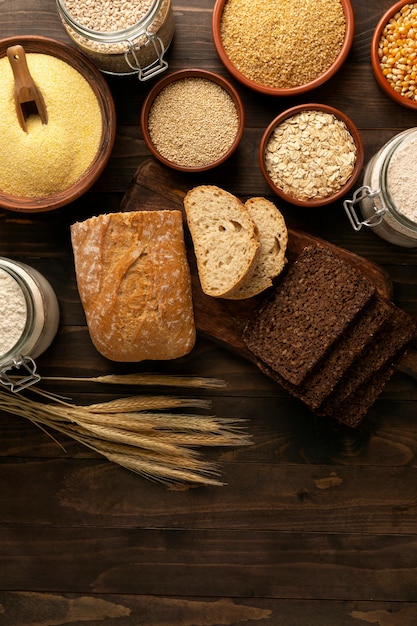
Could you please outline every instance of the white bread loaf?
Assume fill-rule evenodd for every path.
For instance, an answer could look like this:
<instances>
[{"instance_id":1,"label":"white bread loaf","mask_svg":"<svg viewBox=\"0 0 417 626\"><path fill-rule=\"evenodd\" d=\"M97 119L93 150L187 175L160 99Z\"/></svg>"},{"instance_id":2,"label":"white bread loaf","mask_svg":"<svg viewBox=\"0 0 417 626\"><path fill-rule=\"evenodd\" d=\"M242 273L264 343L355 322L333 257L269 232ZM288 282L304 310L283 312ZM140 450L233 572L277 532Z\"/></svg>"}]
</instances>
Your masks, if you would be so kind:
<instances>
[{"instance_id":1,"label":"white bread loaf","mask_svg":"<svg viewBox=\"0 0 417 626\"><path fill-rule=\"evenodd\" d=\"M92 342L101 354L111 360L128 362L175 359L188 353L194 345L196 335L193 311L190 273L184 242L182 216L180 211L140 211L99 215L71 225L71 234L78 288Z\"/></svg>"},{"instance_id":2,"label":"white bread loaf","mask_svg":"<svg viewBox=\"0 0 417 626\"><path fill-rule=\"evenodd\" d=\"M250 276L254 268L260 245L257 229L245 206L238 198L226 191L213 185L202 185L191 189L184 198L184 205L187 221L193 242L200 282L203 292L210 296L227 298L228 294L234 290L245 280Z\"/></svg>"},{"instance_id":3,"label":"white bread loaf","mask_svg":"<svg viewBox=\"0 0 417 626\"><path fill-rule=\"evenodd\" d=\"M288 240L288 233L285 221L275 204L263 197L254 197L246 200L245 205L258 229L260 242L260 249L252 276L247 279L236 289L229 294L228 299L243 299L252 297L272 286L272 279L280 274L286 263L286 252Z\"/></svg>"}]
</instances>

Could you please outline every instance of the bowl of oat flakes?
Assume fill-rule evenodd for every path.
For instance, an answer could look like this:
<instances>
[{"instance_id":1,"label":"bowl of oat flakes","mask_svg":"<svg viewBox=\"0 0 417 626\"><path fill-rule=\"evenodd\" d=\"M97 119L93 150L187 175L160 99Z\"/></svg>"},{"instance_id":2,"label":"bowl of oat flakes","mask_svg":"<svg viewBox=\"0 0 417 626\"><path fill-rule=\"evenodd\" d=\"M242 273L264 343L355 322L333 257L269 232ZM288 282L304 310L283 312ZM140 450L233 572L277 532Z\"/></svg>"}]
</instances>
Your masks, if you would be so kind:
<instances>
[{"instance_id":1,"label":"bowl of oat flakes","mask_svg":"<svg viewBox=\"0 0 417 626\"><path fill-rule=\"evenodd\" d=\"M228 159L236 149L241 139L244 128L244 108L239 95L232 85L218 74L205 70L195 68L182 70L165 75L150 91L143 104L141 111L141 126L144 140L149 150L159 161L172 168L180 171L195 172L207 170L219 165Z\"/></svg>"},{"instance_id":2,"label":"bowl of oat flakes","mask_svg":"<svg viewBox=\"0 0 417 626\"><path fill-rule=\"evenodd\" d=\"M354 34L354 14L350 0L319 0L304 3L297 0L256 0L216 0L212 16L212 35L216 50L223 64L234 77L246 86L262 93L280 96L294 96L310 91L330 79L342 66L352 46Z\"/></svg>"},{"instance_id":3,"label":"bowl of oat flakes","mask_svg":"<svg viewBox=\"0 0 417 626\"><path fill-rule=\"evenodd\" d=\"M405 0L401 0L393 5L380 19L374 31L371 47L371 58L374 75L377 82L386 95L398 104L417 111L417 3L410 3Z\"/></svg>"},{"instance_id":4,"label":"bowl of oat flakes","mask_svg":"<svg viewBox=\"0 0 417 626\"><path fill-rule=\"evenodd\" d=\"M352 120L342 112L328 105L313 103L295 106L281 113L270 123L264 132L259 147L259 159L260 167L265 179L273 191L280 197L288 202L299 206L312 207L326 205L337 201L349 191L357 180L363 166L364 154L362 141L358 130Z\"/></svg>"}]
</instances>

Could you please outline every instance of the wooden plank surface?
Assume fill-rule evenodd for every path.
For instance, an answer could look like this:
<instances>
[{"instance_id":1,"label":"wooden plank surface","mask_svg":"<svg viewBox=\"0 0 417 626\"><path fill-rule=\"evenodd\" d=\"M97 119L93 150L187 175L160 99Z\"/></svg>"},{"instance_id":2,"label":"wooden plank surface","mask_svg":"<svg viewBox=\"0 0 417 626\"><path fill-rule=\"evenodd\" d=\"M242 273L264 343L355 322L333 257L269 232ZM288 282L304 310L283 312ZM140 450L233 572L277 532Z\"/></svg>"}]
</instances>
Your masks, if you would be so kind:
<instances>
[{"instance_id":1,"label":"wooden plank surface","mask_svg":"<svg viewBox=\"0 0 417 626\"><path fill-rule=\"evenodd\" d=\"M90 342L76 286L69 232L70 223L104 211L117 211L141 164L149 158L139 126L139 109L150 86L132 77L107 77L116 105L118 123L116 144L106 171L90 192L70 206L49 214L30 216L0 211L0 255L23 260L39 269L52 282L60 302L61 324L55 342L37 362L42 376L79 376L150 371L221 377L228 381L225 389L198 391L198 395L211 400L213 414L243 418L254 445L239 449L213 449L204 456L219 463L226 486L208 488L168 488L146 480L112 464L68 438L58 435L58 443L21 417L2 412L0 436L0 626L51 626L92 624L96 626L203 626L258 624L269 626L414 626L417 622L417 385L410 376L397 372L356 433L318 418L245 359L202 336L190 354L172 363L113 364L98 355ZM399 131L416 124L416 114L386 99L373 80L369 52L372 30L391 0L352 1L356 19L354 45L346 63L334 79L303 98L278 99L255 94L235 83L245 103L246 125L243 141L230 161L204 176L204 182L215 183L244 198L253 195L271 195L257 165L257 146L265 126L281 110L299 102L326 102L346 112L360 128L367 161L384 142ZM382 267L392 282L395 302L417 318L417 250L395 248L368 231L353 233L340 204L311 211L279 203L289 226L338 245ZM172 0L177 30L168 57L170 70L194 66L208 68L227 76L213 48L210 23L214 0ZM0 5L0 35L37 34L68 42L52 0L4 0ZM131 394L132 389L87 383L45 381L44 387L83 404Z\"/></svg>"}]
</instances>

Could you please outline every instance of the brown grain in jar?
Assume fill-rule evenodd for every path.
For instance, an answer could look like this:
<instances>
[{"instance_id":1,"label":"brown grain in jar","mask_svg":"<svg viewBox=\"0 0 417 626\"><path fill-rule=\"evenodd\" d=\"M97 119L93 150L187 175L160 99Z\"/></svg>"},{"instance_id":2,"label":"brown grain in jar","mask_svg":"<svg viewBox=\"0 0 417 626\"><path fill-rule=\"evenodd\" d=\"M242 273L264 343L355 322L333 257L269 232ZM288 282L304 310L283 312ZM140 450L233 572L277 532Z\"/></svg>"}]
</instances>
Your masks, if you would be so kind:
<instances>
[{"instance_id":1,"label":"brown grain in jar","mask_svg":"<svg viewBox=\"0 0 417 626\"><path fill-rule=\"evenodd\" d=\"M65 29L74 42L93 62L104 73L121 75L137 73L139 80L147 80L169 67L164 57L174 35L174 20L170 0L137 0L130 2L119 0L108 2L101 0L93 0L87 4L82 0L57 0L58 11Z\"/></svg>"}]
</instances>

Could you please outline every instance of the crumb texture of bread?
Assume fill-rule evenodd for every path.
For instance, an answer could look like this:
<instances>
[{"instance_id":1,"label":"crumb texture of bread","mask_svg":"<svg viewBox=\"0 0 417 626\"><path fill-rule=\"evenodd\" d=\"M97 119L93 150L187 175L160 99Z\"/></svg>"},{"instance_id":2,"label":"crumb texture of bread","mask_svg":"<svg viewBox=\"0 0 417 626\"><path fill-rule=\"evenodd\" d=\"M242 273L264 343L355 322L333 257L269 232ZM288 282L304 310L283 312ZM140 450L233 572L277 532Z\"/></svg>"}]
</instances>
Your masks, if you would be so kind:
<instances>
[{"instance_id":1,"label":"crumb texture of bread","mask_svg":"<svg viewBox=\"0 0 417 626\"><path fill-rule=\"evenodd\" d=\"M191 280L185 247L181 212L160 210L104 214L71 225L71 235L78 291L84 310L91 339L97 350L108 359L115 361L135 362L145 360L164 360L178 358L188 353L194 345L196 336L191 288Z\"/></svg>"},{"instance_id":2,"label":"crumb texture of bread","mask_svg":"<svg viewBox=\"0 0 417 626\"><path fill-rule=\"evenodd\" d=\"M277 277L285 267L288 238L288 233L284 217L275 204L263 197L252 197L246 201L245 205L259 232L260 249L252 275L247 279L236 289L229 294L229 299L243 299L255 296L273 285L273 279Z\"/></svg>"},{"instance_id":3,"label":"crumb texture of bread","mask_svg":"<svg viewBox=\"0 0 417 626\"><path fill-rule=\"evenodd\" d=\"M376 290L365 278L329 249L318 245L306 247L286 272L271 296L259 309L253 319L249 321L244 331L244 339L247 346L255 356L259 358L291 384L300 385L324 355L342 334L360 311L370 301Z\"/></svg>"},{"instance_id":4,"label":"crumb texture of bread","mask_svg":"<svg viewBox=\"0 0 417 626\"><path fill-rule=\"evenodd\" d=\"M259 237L256 226L244 204L234 195L214 185L202 185L190 189L184 199L184 207L188 225L192 239L197 263L198 274L203 292L210 296L227 298L229 294L251 276L254 269L260 246Z\"/></svg>"},{"instance_id":5,"label":"crumb texture of bread","mask_svg":"<svg viewBox=\"0 0 417 626\"><path fill-rule=\"evenodd\" d=\"M374 340L393 312L392 305L384 300L379 294L375 295L348 327L325 356L305 379L302 385L294 387L288 385L288 390L292 392L314 410L318 408L334 389L356 359L361 361L365 350Z\"/></svg>"}]
</instances>

